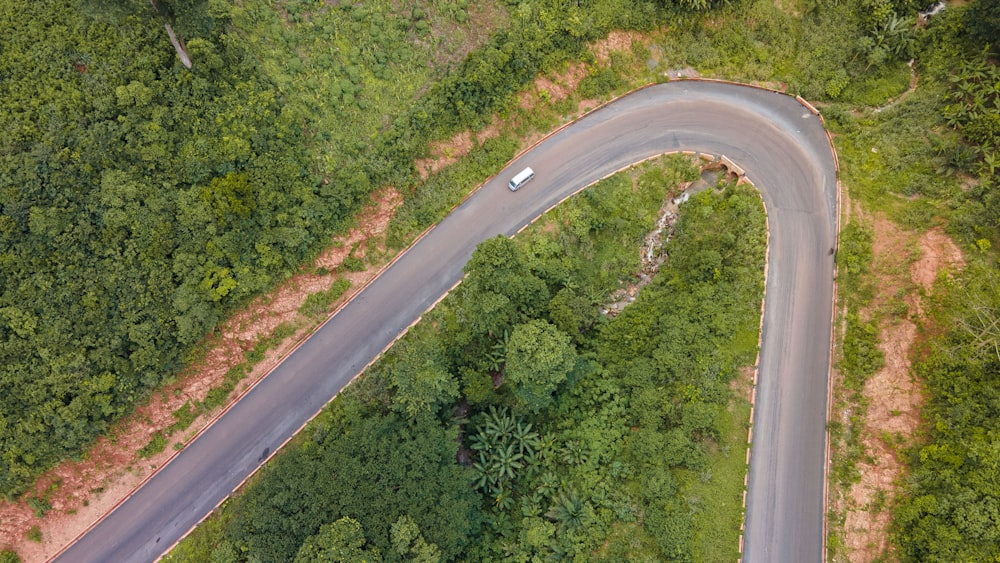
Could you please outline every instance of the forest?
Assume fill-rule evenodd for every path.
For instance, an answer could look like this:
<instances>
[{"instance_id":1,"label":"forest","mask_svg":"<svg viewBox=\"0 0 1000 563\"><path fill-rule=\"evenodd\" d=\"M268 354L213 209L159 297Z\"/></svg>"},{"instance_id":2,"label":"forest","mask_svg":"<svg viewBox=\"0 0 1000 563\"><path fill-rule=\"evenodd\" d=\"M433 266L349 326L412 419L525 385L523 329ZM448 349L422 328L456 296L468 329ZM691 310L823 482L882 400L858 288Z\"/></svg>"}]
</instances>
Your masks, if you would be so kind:
<instances>
[{"instance_id":1,"label":"forest","mask_svg":"<svg viewBox=\"0 0 1000 563\"><path fill-rule=\"evenodd\" d=\"M939 223L968 250L970 266L950 284L930 314L937 329L915 367L928 392L922 441L903 455L909 468L894 515L893 545L901 560L985 560L998 551L995 378L1000 371L996 248L1000 241L1000 94L997 68L1000 6L989 0L971 0L917 24L918 0L800 0L789 10L764 0L466 2L435 0L397 11L391 2L338 3L201 0L77 0L69 2L10 0L0 7L0 240L0 492L13 498L59 459L74 457L192 359L198 345L228 313L285 278L320 250L373 189L392 182L408 196L396 228L401 245L517 149L510 141L484 147L471 175L446 171L423 182L412 165L432 141L513 112L511 99L536 76L572 60L592 60L587 44L614 29L666 32L659 67L690 65L706 76L775 83L818 103L836 139L851 196L913 229ZM277 460L235 505L213 558L314 558L325 550L350 549L360 557L420 560L584 554L679 559L731 554L728 547L706 547L693 489L711 482L730 400L727 383L752 350L748 312L730 306L731 319L695 314L688 299L730 299L724 291L754 293L759 264L734 259L731 224L755 231L756 208L740 187L692 201L681 222L664 270L618 318L597 317L596 305L635 264L614 262L631 253L589 238L636 236L612 201L585 194L564 241L489 241L477 254L461 291L436 315L441 333L420 327L319 419L300 448ZM334 480L329 468L399 461L410 456L383 484L393 497ZM879 363L863 324L849 324L841 363L862 379ZM656 78L625 64L592 68L587 85L600 95ZM889 112L870 112L907 88L911 58L920 82L915 94ZM865 237L837 259L865 276ZM186 69L168 40L165 21L182 37L194 65ZM507 296L476 271L505 276L519 291ZM877 155L868 150L876 141L892 148ZM271 474L283 475L298 488L281 485Z\"/></svg>"},{"instance_id":2,"label":"forest","mask_svg":"<svg viewBox=\"0 0 1000 563\"><path fill-rule=\"evenodd\" d=\"M316 170L303 150L301 125L283 111L281 102L244 50L217 31L203 38L191 37L187 46L199 64L189 71L178 64L173 50L162 45L163 27L154 16L121 4L14 1L0 7L3 33L0 62L0 120L6 133L0 141L0 391L0 489L8 496L22 491L31 477L65 456L75 455L182 364L188 351L211 330L228 309L292 270L316 246L319 235L352 210L349 201L319 194Z\"/></svg>"}]
</instances>

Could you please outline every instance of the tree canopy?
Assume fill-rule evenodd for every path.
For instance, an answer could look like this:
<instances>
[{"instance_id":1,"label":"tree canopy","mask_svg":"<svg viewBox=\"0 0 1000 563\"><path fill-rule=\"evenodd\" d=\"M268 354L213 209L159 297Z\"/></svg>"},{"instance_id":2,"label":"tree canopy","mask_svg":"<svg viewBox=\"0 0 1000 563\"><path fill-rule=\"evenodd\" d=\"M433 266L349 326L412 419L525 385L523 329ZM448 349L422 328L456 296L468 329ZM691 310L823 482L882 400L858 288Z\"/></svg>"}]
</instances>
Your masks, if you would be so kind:
<instances>
[{"instance_id":1,"label":"tree canopy","mask_svg":"<svg viewBox=\"0 0 1000 563\"><path fill-rule=\"evenodd\" d=\"M200 64L190 71L180 66L169 46L161 44L164 28L146 12L124 13L93 4L78 12L74 3L14 1L0 7L0 23L6 31L0 39L1 122L8 133L0 141L0 333L1 450L0 489L9 495L22 489L28 478L63 456L80 449L181 364L187 350L210 331L228 308L266 287L303 259L325 229L316 219L335 220L349 210L321 203L297 122L285 115L269 82L257 74L246 52L218 32L190 40ZM302 212L312 202L316 211Z\"/></svg>"},{"instance_id":2,"label":"tree canopy","mask_svg":"<svg viewBox=\"0 0 1000 563\"><path fill-rule=\"evenodd\" d=\"M540 319L534 319L525 323L515 326L507 346L505 380L507 384L514 386L516 395L528 411L536 413L550 404L557 389L567 378L576 365L577 355L570 337L548 322Z\"/></svg>"}]
</instances>

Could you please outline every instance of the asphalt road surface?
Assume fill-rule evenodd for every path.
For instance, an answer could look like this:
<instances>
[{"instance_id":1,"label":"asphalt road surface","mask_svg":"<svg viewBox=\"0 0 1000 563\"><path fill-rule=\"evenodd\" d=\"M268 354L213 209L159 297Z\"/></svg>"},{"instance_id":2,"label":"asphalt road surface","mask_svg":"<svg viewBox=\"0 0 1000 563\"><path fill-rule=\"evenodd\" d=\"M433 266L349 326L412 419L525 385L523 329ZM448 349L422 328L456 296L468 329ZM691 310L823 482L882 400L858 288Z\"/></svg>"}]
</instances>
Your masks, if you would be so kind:
<instances>
[{"instance_id":1,"label":"asphalt road surface","mask_svg":"<svg viewBox=\"0 0 1000 563\"><path fill-rule=\"evenodd\" d=\"M754 562L820 562L823 552L825 433L834 267L832 252L836 235L836 183L833 158L819 119L790 97L757 89L711 82L675 82L649 87L616 101L555 134L517 160L452 213L138 491L57 558L65 562L153 561L214 507L394 339L461 278L463 266L479 241L500 234L511 235L562 199L614 171L665 151L689 150L726 156L746 170L748 178L761 190L769 214L770 248L763 335L755 414L744 560ZM525 166L532 166L537 176L515 194L506 189L506 181Z\"/></svg>"}]
</instances>

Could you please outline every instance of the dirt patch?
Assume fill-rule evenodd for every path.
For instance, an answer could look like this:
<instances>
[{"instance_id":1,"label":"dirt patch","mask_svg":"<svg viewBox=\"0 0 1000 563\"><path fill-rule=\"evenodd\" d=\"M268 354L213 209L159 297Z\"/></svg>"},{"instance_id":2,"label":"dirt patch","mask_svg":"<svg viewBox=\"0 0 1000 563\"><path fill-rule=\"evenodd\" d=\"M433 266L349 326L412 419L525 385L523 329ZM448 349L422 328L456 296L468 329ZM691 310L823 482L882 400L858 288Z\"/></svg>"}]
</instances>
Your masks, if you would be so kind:
<instances>
[{"instance_id":1,"label":"dirt patch","mask_svg":"<svg viewBox=\"0 0 1000 563\"><path fill-rule=\"evenodd\" d=\"M578 62L571 64L563 71L551 77L543 76L535 79L535 92L529 91L521 94L519 98L519 105L524 109L529 110L535 107L539 100L554 101L560 101L570 97L581 81L591 70L585 63ZM604 39L591 43L589 47L599 65L608 65L612 52L629 52L632 48L633 44L645 42L645 36L637 32L613 31ZM578 113L582 113L597 106L600 102L596 100L581 100L577 109Z\"/></svg>"},{"instance_id":2,"label":"dirt patch","mask_svg":"<svg viewBox=\"0 0 1000 563\"><path fill-rule=\"evenodd\" d=\"M460 132L448 140L430 143L430 157L416 160L415 165L420 177L424 179L454 163L469 153L475 146L499 135L508 124L503 123L498 116L493 116L490 124L474 134L470 131ZM518 97L518 105L525 110L532 110L541 102L554 102L563 100L572 95L579 83L588 73L587 67L582 63L573 63L563 72L550 76L539 77L534 82L534 88L522 92ZM581 114L600 105L599 100L581 100L576 113ZM534 141L543 137L547 132L533 131L526 139L524 146L530 146Z\"/></svg>"},{"instance_id":3,"label":"dirt patch","mask_svg":"<svg viewBox=\"0 0 1000 563\"><path fill-rule=\"evenodd\" d=\"M465 131L456 135L449 140L432 143L430 147L431 157L417 160L415 164L418 172L423 180L432 174L452 164L465 155L473 148L472 136L470 132Z\"/></svg>"},{"instance_id":4,"label":"dirt patch","mask_svg":"<svg viewBox=\"0 0 1000 563\"><path fill-rule=\"evenodd\" d=\"M465 156L478 144L480 145L486 141L499 135L502 128L502 124L498 116L494 116L490 124L475 134L475 142L473 138L473 133L469 131L460 132L448 140L431 143L430 148L431 157L423 159L419 159L415 162L415 166L421 178L426 179L432 174L437 172L456 162L461 158Z\"/></svg>"},{"instance_id":5,"label":"dirt patch","mask_svg":"<svg viewBox=\"0 0 1000 563\"><path fill-rule=\"evenodd\" d=\"M560 101L569 97L576 89L580 81L586 76L587 72L585 65L581 63L573 63L563 72L555 76L553 80L545 76L540 77L535 80L535 86L538 92L553 101Z\"/></svg>"},{"instance_id":6,"label":"dirt patch","mask_svg":"<svg viewBox=\"0 0 1000 563\"><path fill-rule=\"evenodd\" d=\"M732 392L737 396L743 399L748 403L752 403L756 370L756 366L744 366L738 369L739 376L732 379L729 385Z\"/></svg>"},{"instance_id":7,"label":"dirt patch","mask_svg":"<svg viewBox=\"0 0 1000 563\"><path fill-rule=\"evenodd\" d=\"M606 38L590 44L590 49L594 54L595 58L602 63L609 63L611 52L625 52L630 51L634 43L642 42L644 37L641 33L633 31L612 31Z\"/></svg>"},{"instance_id":8,"label":"dirt patch","mask_svg":"<svg viewBox=\"0 0 1000 563\"><path fill-rule=\"evenodd\" d=\"M491 120L490 124L489 124L478 132L476 134L477 139L480 144L484 143L486 140L497 137L500 134L503 127L503 123L498 116L494 115Z\"/></svg>"},{"instance_id":9,"label":"dirt patch","mask_svg":"<svg viewBox=\"0 0 1000 563\"><path fill-rule=\"evenodd\" d=\"M903 474L897 448L907 443L919 423L919 411L922 399L918 385L913 379L910 368L909 350L916 337L916 325L908 320L893 324L886 323L880 324L880 347L885 355L885 367L866 382L863 393L870 403L864 418L862 445L864 456L856 465L862 479L851 487L848 493L845 527L845 545L849 560L853 562L872 561L885 554L888 548L888 528L891 516L889 508L895 482Z\"/></svg>"},{"instance_id":10,"label":"dirt patch","mask_svg":"<svg viewBox=\"0 0 1000 563\"><path fill-rule=\"evenodd\" d=\"M939 227L920 234L904 231L882 215L869 218L874 229L873 268L878 290L871 306L860 314L866 318L878 318L879 344L885 359L884 367L867 380L862 391L863 400L867 404L862 421L855 430L860 433L863 455L856 465L861 480L851 486L834 508L844 514L844 558L852 562L868 562L889 556L888 532L895 489L905 470L899 454L909 444L920 423L920 410L923 398L919 382L913 378L911 356L918 331L918 323L922 323L921 291L930 292L938 276L961 267L963 263L960 251Z\"/></svg>"},{"instance_id":11,"label":"dirt patch","mask_svg":"<svg viewBox=\"0 0 1000 563\"><path fill-rule=\"evenodd\" d=\"M700 78L700 73L692 67L688 66L680 67L681 68L670 69L665 72L665 75L669 78L673 80L687 78Z\"/></svg>"},{"instance_id":12,"label":"dirt patch","mask_svg":"<svg viewBox=\"0 0 1000 563\"><path fill-rule=\"evenodd\" d=\"M489 126L474 134L469 131L460 132L447 141L440 141L431 144L429 157L417 160L415 164L419 175L424 179L450 165L469 153L477 144L497 136L505 126L498 116L494 116ZM533 81L534 88L525 90L518 95L518 104L521 109L528 111L535 109L540 103L550 103L564 100L572 96L579 84L591 71L583 62L575 62L568 65L563 71L547 76L539 76ZM644 36L640 33L615 31L603 40L592 43L590 47L600 64L607 64L610 59L610 52L630 50L634 43L644 40ZM580 115L600 105L600 100L584 99L577 104L576 115ZM546 133L534 131L528 136L524 146L529 146L536 140L541 138Z\"/></svg>"},{"instance_id":13,"label":"dirt patch","mask_svg":"<svg viewBox=\"0 0 1000 563\"><path fill-rule=\"evenodd\" d=\"M444 13L439 13L428 19L430 32L415 38L415 43L431 51L434 55L433 66L438 69L454 68L464 60L471 51L487 43L495 30L505 26L510 16L505 8L488 2L469 2L464 10L465 18L461 21ZM410 12L416 3L398 2L398 11ZM431 14L436 11L424 3L425 13Z\"/></svg>"},{"instance_id":14,"label":"dirt patch","mask_svg":"<svg viewBox=\"0 0 1000 563\"><path fill-rule=\"evenodd\" d=\"M939 226L924 233L919 242L921 257L911 265L911 276L914 282L918 284L929 292L943 267L949 272L956 268L961 269L964 265L964 260L960 250L944 232Z\"/></svg>"},{"instance_id":15,"label":"dirt patch","mask_svg":"<svg viewBox=\"0 0 1000 563\"><path fill-rule=\"evenodd\" d=\"M534 90L527 90L521 93L518 98L518 105L525 110L533 110L540 101L553 102L566 99L575 91L579 83L588 73L587 65L577 62L568 65L566 69L551 76L540 76L534 80Z\"/></svg>"},{"instance_id":16,"label":"dirt patch","mask_svg":"<svg viewBox=\"0 0 1000 563\"><path fill-rule=\"evenodd\" d=\"M156 432L164 430L176 421L172 413L188 403L203 401L211 388L218 386L229 369L243 360L245 353L283 322L297 327L296 333L268 352L234 393L238 392L270 370L316 323L301 316L298 311L308 295L329 288L339 276L349 279L353 288L359 288L376 274L379 265L340 276L334 271L354 249L354 257L363 257L368 248L378 253L384 252L384 233L403 197L393 189L385 188L373 194L371 204L359 214L356 227L344 236L336 238L331 248L318 257L312 267L293 277L234 316L220 328L219 334L206 343L208 350L203 361L179 376L176 382L154 393L149 401L136 409L135 413L118 422L108 436L99 438L81 461L65 461L40 478L29 496L45 497L53 507L40 519L25 500L0 503L0 547L14 547L24 562L45 561L112 508L175 453L175 444L179 447L205 426L218 411L199 416L187 429L170 436L165 450L144 460L135 453L148 444ZM27 541L24 534L36 524L44 537L41 543Z\"/></svg>"},{"instance_id":17,"label":"dirt patch","mask_svg":"<svg viewBox=\"0 0 1000 563\"><path fill-rule=\"evenodd\" d=\"M793 17L797 18L801 17L801 12L798 5L800 3L795 0L774 0L775 6L780 10Z\"/></svg>"}]
</instances>

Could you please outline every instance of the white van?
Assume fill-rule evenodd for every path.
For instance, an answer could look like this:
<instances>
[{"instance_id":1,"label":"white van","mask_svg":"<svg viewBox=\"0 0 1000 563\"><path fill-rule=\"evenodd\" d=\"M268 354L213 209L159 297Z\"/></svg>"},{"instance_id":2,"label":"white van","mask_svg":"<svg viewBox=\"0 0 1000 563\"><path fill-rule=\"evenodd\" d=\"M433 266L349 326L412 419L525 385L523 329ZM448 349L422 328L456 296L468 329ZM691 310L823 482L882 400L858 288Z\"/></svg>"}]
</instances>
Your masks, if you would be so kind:
<instances>
[{"instance_id":1,"label":"white van","mask_svg":"<svg viewBox=\"0 0 1000 563\"><path fill-rule=\"evenodd\" d=\"M534 171L529 167L521 171L510 180L508 186L511 191L517 191L522 185L526 183L534 177Z\"/></svg>"}]
</instances>

